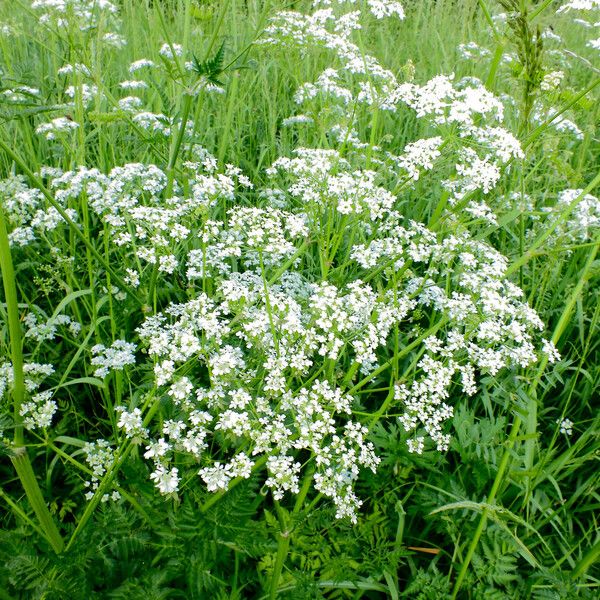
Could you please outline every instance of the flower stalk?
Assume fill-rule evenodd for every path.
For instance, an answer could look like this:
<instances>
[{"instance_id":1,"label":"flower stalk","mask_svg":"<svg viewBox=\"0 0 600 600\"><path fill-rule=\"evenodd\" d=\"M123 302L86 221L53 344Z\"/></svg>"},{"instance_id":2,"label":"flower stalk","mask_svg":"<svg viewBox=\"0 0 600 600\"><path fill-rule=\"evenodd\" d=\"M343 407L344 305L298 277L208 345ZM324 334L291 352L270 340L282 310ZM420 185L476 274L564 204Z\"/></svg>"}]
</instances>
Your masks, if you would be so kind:
<instances>
[{"instance_id":1,"label":"flower stalk","mask_svg":"<svg viewBox=\"0 0 600 600\"><path fill-rule=\"evenodd\" d=\"M291 516L275 501L281 530L278 536L278 544L276 557L273 572L271 577L270 586L269 600L275 600L277 596L280 577L288 554L291 540L293 516L301 510L309 490L313 474L312 468L305 473L302 486L296 500Z\"/></svg>"},{"instance_id":2,"label":"flower stalk","mask_svg":"<svg viewBox=\"0 0 600 600\"><path fill-rule=\"evenodd\" d=\"M61 553L64 547L63 541L48 509L34 474L24 443L23 421L21 410L25 394L25 387L23 361L21 328L18 309L18 305L14 271L11 254L4 210L0 207L0 260L7 313L13 373L13 410L15 427L14 432L14 454L11 459L28 499L37 517L44 535L56 553Z\"/></svg>"}]
</instances>

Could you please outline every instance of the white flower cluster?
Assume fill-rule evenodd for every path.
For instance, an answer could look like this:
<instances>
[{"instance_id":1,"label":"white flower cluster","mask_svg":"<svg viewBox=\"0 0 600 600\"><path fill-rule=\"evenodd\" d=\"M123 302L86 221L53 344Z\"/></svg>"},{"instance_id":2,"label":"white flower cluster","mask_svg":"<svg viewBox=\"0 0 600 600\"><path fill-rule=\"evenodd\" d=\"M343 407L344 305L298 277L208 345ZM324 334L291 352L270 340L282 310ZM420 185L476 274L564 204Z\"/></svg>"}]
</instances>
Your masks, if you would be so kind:
<instances>
[{"instance_id":1,"label":"white flower cluster","mask_svg":"<svg viewBox=\"0 0 600 600\"><path fill-rule=\"evenodd\" d=\"M370 12L375 18L380 19L385 17L396 16L402 20L405 16L403 8L401 4L395 0L367 0L367 5ZM356 0L313 0L312 5L316 8L320 6L344 5L351 4L349 5L361 4Z\"/></svg>"},{"instance_id":2,"label":"white flower cluster","mask_svg":"<svg viewBox=\"0 0 600 600\"><path fill-rule=\"evenodd\" d=\"M403 155L399 156L396 160L397 165L406 172L409 177L415 181L419 179L423 170L432 170L434 161L441 156L440 148L443 142L442 136L431 137L418 140L405 146Z\"/></svg>"},{"instance_id":3,"label":"white flower cluster","mask_svg":"<svg viewBox=\"0 0 600 600\"><path fill-rule=\"evenodd\" d=\"M546 243L556 247L562 244L584 243L596 239L600 230L600 199L590 194L583 194L583 189L567 189L558 193L556 201L550 206L542 209L548 216L543 222L543 227L553 227L553 234ZM533 227L530 233L531 237L539 234L539 227ZM564 219L562 213L566 210L570 211L568 218Z\"/></svg>"},{"instance_id":4,"label":"white flower cluster","mask_svg":"<svg viewBox=\"0 0 600 600\"><path fill-rule=\"evenodd\" d=\"M278 13L271 19L271 23L265 30L265 37L258 43L297 48L305 52L317 47L325 48L334 53L341 62L343 70L353 74L365 75L385 83L395 81L394 74L380 65L376 58L363 52L360 47L350 40L352 32L362 27L359 22L360 10L340 15L330 8L315 11L311 16L292 11L285 11Z\"/></svg>"},{"instance_id":5,"label":"white flower cluster","mask_svg":"<svg viewBox=\"0 0 600 600\"><path fill-rule=\"evenodd\" d=\"M153 68L157 66L152 60L143 58L138 60L131 63L129 67L129 72L132 74L142 69L149 68Z\"/></svg>"},{"instance_id":6,"label":"white flower cluster","mask_svg":"<svg viewBox=\"0 0 600 600\"><path fill-rule=\"evenodd\" d=\"M262 42L311 51L317 46L332 52L337 62L298 89L294 97L305 113L292 118L299 122L319 121L323 106L331 112L327 134L336 149L297 148L290 157L277 158L266 172L269 187L257 191L258 205L243 204L254 185L232 164L221 168L214 156L190 141L195 126L146 109L142 97L149 85L136 73L157 67L179 79L187 76L177 63L184 47L166 43L158 52L157 63L144 58L130 64L132 79L119 83L125 94L115 108L115 120L128 120L151 136L168 136L182 128L185 162L177 179L153 164L129 163L105 173L86 167L46 174L50 189L61 206L77 205L84 195L93 217L104 227L109 252L120 259L127 283L137 287L147 275L153 283L186 276L187 295L161 304L161 311L146 318L137 331L136 343L124 340L93 346L91 363L98 378L130 365L132 375L152 373L155 389L142 405L116 406L117 425L125 437L143 445L143 457L153 465L150 477L161 494L175 494L191 472L198 475L209 491L227 490L234 481L266 468L265 484L277 500L300 491L303 477L334 504L338 516L354 520L362 502L355 490L360 473L380 463L362 415L400 411L410 452L422 453L431 442L442 452L449 444L447 421L453 416L453 397L476 394L479 376L532 365L539 359L541 320L523 299L523 292L506 278L507 259L452 220L452 231L435 231L418 222L404 220L398 210L405 198L396 195L432 175L437 162L445 160L441 183L449 195L449 212L463 210L493 222L496 215L481 199L495 187L507 162L524 157L519 143L502 125L504 105L479 82L440 75L422 85L402 82L351 39L355 32L382 17L404 17L400 3L389 0L316 0L314 13L281 12L271 23ZM389 118L408 107L426 124L429 137L412 140L399 156L360 140L362 111L383 110ZM12 226L12 241L32 238L48 214L43 196L16 178L3 183ZM92 475L87 496L91 498L116 456L106 440L85 447ZM58 325L72 325L63 314L44 323L28 316L29 337L49 340ZM37 425L48 422L50 395L41 392L23 414ZM79 82L66 93L91 98L97 90ZM389 384L388 406L377 405L381 379ZM555 347L542 339L543 350L552 361L560 359ZM147 354L146 364L134 367L137 347ZM71 65L62 72L87 76L83 66Z\"/></svg>"},{"instance_id":7,"label":"white flower cluster","mask_svg":"<svg viewBox=\"0 0 600 600\"><path fill-rule=\"evenodd\" d=\"M169 60L173 60L177 57L181 57L183 54L183 46L179 44L172 44L164 43L161 47L159 51L159 55Z\"/></svg>"},{"instance_id":8,"label":"white flower cluster","mask_svg":"<svg viewBox=\"0 0 600 600\"><path fill-rule=\"evenodd\" d=\"M450 125L456 128L460 142L456 150L455 174L443 183L450 192L450 207L455 206L478 191L487 194L495 187L501 176L501 168L510 161L524 157L519 141L503 127L496 125L503 120L503 105L477 81L453 85L453 77L437 76L422 86L410 83L400 84L393 93L393 102L403 102L415 110L418 117L428 119L438 126ZM492 209L483 201L468 200L464 209L477 218L482 218L495 223L496 218Z\"/></svg>"},{"instance_id":9,"label":"white flower cluster","mask_svg":"<svg viewBox=\"0 0 600 600\"><path fill-rule=\"evenodd\" d=\"M79 74L85 77L91 77L91 72L89 68L85 64L81 63L76 63L72 64L68 63L62 67L58 69L57 74L61 76L65 76L73 74Z\"/></svg>"},{"instance_id":10,"label":"white flower cluster","mask_svg":"<svg viewBox=\"0 0 600 600\"><path fill-rule=\"evenodd\" d=\"M115 32L108 32L102 35L102 42L111 48L120 49L124 48L127 44L126 38L123 36Z\"/></svg>"},{"instance_id":11,"label":"white flower cluster","mask_svg":"<svg viewBox=\"0 0 600 600\"><path fill-rule=\"evenodd\" d=\"M108 0L33 0L30 7L39 12L39 24L54 26L60 29L74 26L83 31L89 30L97 26L100 19L117 14L118 10L116 5Z\"/></svg>"},{"instance_id":12,"label":"white flower cluster","mask_svg":"<svg viewBox=\"0 0 600 600\"><path fill-rule=\"evenodd\" d=\"M523 292L503 277L508 264L505 258L488 245L470 238L469 234L454 235L438 241L433 234L413 222L408 229L399 225L388 226L388 231L369 244L355 246L352 257L365 268L388 263L391 271L406 270L407 276L402 293L411 300L412 306L439 313L446 338L430 337L423 342L426 352L416 365L416 373L410 373L411 384L397 383L395 399L405 405L405 413L400 419L407 432L422 427L440 450L447 449L449 438L442 430L443 423L452 416L452 407L446 403L459 377L461 390L469 396L476 392L475 372L495 374L501 369L515 366L526 367L538 361L538 353L534 346L534 333L544 327L536 313L522 300ZM437 280L452 282L451 292L436 284ZM422 448L421 444L412 443L411 448Z\"/></svg>"},{"instance_id":13,"label":"white flower cluster","mask_svg":"<svg viewBox=\"0 0 600 600\"><path fill-rule=\"evenodd\" d=\"M187 277L191 280L206 276L214 270L219 273L224 274L231 271L231 259L241 259L241 265L248 267L255 267L261 264L269 266L278 264L295 253L297 249L292 241L309 236L304 217L272 208L249 208L232 208L227 212L228 227L224 228L223 223L218 221L207 221L201 235L203 247L189 252L187 260Z\"/></svg>"},{"instance_id":14,"label":"white flower cluster","mask_svg":"<svg viewBox=\"0 0 600 600\"><path fill-rule=\"evenodd\" d=\"M543 91L550 91L554 90L559 87L561 83L564 78L564 71L553 71L545 74L540 84L540 89Z\"/></svg>"},{"instance_id":15,"label":"white flower cluster","mask_svg":"<svg viewBox=\"0 0 600 600\"><path fill-rule=\"evenodd\" d=\"M42 193L38 189L28 187L21 176L13 176L0 182L0 197L10 225L9 240L12 246L25 246L40 238L44 237L59 227L64 221L62 217L54 207L48 205ZM77 221L77 214L75 210L70 208L63 208L72 221Z\"/></svg>"},{"instance_id":16,"label":"white flower cluster","mask_svg":"<svg viewBox=\"0 0 600 600\"><path fill-rule=\"evenodd\" d=\"M102 478L113 465L115 460L115 453L109 442L103 439L99 439L92 443L89 442L84 445L83 451L86 456L86 462L92 471L90 479L84 482L84 486L89 489L84 496L90 501L98 489ZM101 502L115 501L121 498L120 493L114 488L111 493L105 492L101 498Z\"/></svg>"},{"instance_id":17,"label":"white flower cluster","mask_svg":"<svg viewBox=\"0 0 600 600\"><path fill-rule=\"evenodd\" d=\"M582 140L584 136L583 132L575 122L567 118L563 115L558 116L548 125L557 132L563 134L567 137L577 140ZM554 109L550 107L542 107L538 105L535 106L531 116L533 121L538 124L546 123L552 116L553 118Z\"/></svg>"},{"instance_id":18,"label":"white flower cluster","mask_svg":"<svg viewBox=\"0 0 600 600\"><path fill-rule=\"evenodd\" d=\"M391 327L407 313L407 306L389 296L379 299L372 288L357 281L350 285L346 294L329 284L299 286L295 284L267 285L259 274L233 274L219 283L220 306L203 294L183 305L173 305L160 315L148 318L138 332L155 361L156 386L164 387L172 401L178 417L164 421L159 439L149 439L146 457L155 460L154 478L162 492L173 492L177 474L170 465L175 453L189 453L198 461L205 460L206 438L219 436L224 445L240 446L243 439L250 448L249 452L237 452L230 461L213 463L199 471L209 490L226 489L230 480L236 477L249 477L254 463L250 456L267 454L268 485L279 498L284 492L297 490L300 467L291 453L306 449L315 456L314 486L334 501L340 516L353 516L360 502L351 489L361 467L375 468L378 460L362 426L348 419L353 400L326 380L316 379L309 385L290 390L287 382L290 377L305 379L316 362L339 360L346 345L357 361L369 370L376 364L375 349L385 343ZM141 415L123 420L121 424L129 435L139 436L142 431ZM203 381L197 361L205 365L210 379L208 388Z\"/></svg>"},{"instance_id":19,"label":"white flower cluster","mask_svg":"<svg viewBox=\"0 0 600 600\"><path fill-rule=\"evenodd\" d=\"M560 420L560 419L556 421L559 426L559 431L566 436L569 437L573 434L573 423L570 419L566 418L567 419Z\"/></svg>"},{"instance_id":20,"label":"white flower cluster","mask_svg":"<svg viewBox=\"0 0 600 600\"><path fill-rule=\"evenodd\" d=\"M474 42L469 42L464 44L460 44L457 49L459 54L461 58L469 61L478 60L488 57L491 55L490 51Z\"/></svg>"},{"instance_id":21,"label":"white flower cluster","mask_svg":"<svg viewBox=\"0 0 600 600\"><path fill-rule=\"evenodd\" d=\"M299 149L294 152L296 157L291 159L286 157L278 158L268 170L268 174L273 175L280 173L293 176L295 181L288 189L288 194L294 199L303 202L307 211L315 208L319 211L330 207L345 215L367 215L370 220L381 219L385 213L392 208L395 198L389 191L376 184L378 174L371 170L345 170L346 164L336 151L326 152L308 149Z\"/></svg>"},{"instance_id":22,"label":"white flower cluster","mask_svg":"<svg viewBox=\"0 0 600 600\"><path fill-rule=\"evenodd\" d=\"M311 83L302 83L295 95L295 100L302 107L303 113L284 122L288 125L298 122L334 122L329 129L330 136L341 145L350 145L360 151L369 144L361 142L355 128L359 119L357 105L396 113L400 105L407 105L415 111L417 117L426 120L442 131L452 126L458 137L456 144L446 144L449 152L454 151L457 158L455 173L444 184L450 192L449 210L458 205L476 218L496 223L496 214L483 200L473 200L477 191L487 195L500 179L502 166L514 159L524 158L518 139L501 126L504 110L502 103L477 80L461 80L455 84L453 76L438 75L422 86L411 82L399 83L392 73L381 66L375 58L364 54L359 57L358 47L351 41L353 31L360 28L360 11L339 15L329 7L308 15L292 12L279 12L268 29L266 43L295 47L305 52L317 45L329 49L337 58L341 68L327 68ZM406 145L404 156L396 156L372 146L369 153L386 164L393 163L409 184L419 179L423 171L432 169L434 161L441 156L442 136L435 136Z\"/></svg>"},{"instance_id":23,"label":"white flower cluster","mask_svg":"<svg viewBox=\"0 0 600 600\"><path fill-rule=\"evenodd\" d=\"M97 377L102 378L107 376L110 370L123 370L126 366L135 364L135 352L136 348L135 344L129 343L122 340L116 340L109 348L99 343L91 348L91 352L95 355L91 360L92 365L98 367L93 374Z\"/></svg>"},{"instance_id":24,"label":"white flower cluster","mask_svg":"<svg viewBox=\"0 0 600 600\"><path fill-rule=\"evenodd\" d=\"M600 10L600 0L570 0L557 9L557 13L566 12L572 10L593 10L597 9Z\"/></svg>"},{"instance_id":25,"label":"white flower cluster","mask_svg":"<svg viewBox=\"0 0 600 600\"><path fill-rule=\"evenodd\" d=\"M56 401L52 400L53 394L51 390L47 390L42 392L32 395L30 400L23 403L20 409L20 414L23 418L23 424L27 429L32 430L38 428L46 428L50 426L53 417L57 409Z\"/></svg>"},{"instance_id":26,"label":"white flower cluster","mask_svg":"<svg viewBox=\"0 0 600 600\"><path fill-rule=\"evenodd\" d=\"M38 391L42 381L54 372L53 366L49 364L31 363L25 363L23 367L26 392L31 396L21 405L20 414L23 418L23 426L30 430L49 427L57 408L56 402L52 400L53 394L51 390ZM14 380L13 365L9 362L0 363L0 400L4 399L5 394L11 390Z\"/></svg>"},{"instance_id":27,"label":"white flower cluster","mask_svg":"<svg viewBox=\"0 0 600 600\"><path fill-rule=\"evenodd\" d=\"M74 85L68 86L65 90L65 95L73 100L74 103L80 101L84 105L88 105L95 99L98 94L98 89L96 85L83 83L83 84L72 86Z\"/></svg>"},{"instance_id":28,"label":"white flower cluster","mask_svg":"<svg viewBox=\"0 0 600 600\"><path fill-rule=\"evenodd\" d=\"M79 123L65 117L57 117L49 122L40 124L36 129L36 133L43 136L48 140L54 140L73 131L79 127Z\"/></svg>"},{"instance_id":29,"label":"white flower cluster","mask_svg":"<svg viewBox=\"0 0 600 600\"><path fill-rule=\"evenodd\" d=\"M29 312L22 321L26 327L24 338L30 337L39 342L55 339L57 332L57 327L62 326L66 326L73 337L77 336L81 330L81 324L67 315L62 314L54 315L47 319L41 318L33 312Z\"/></svg>"},{"instance_id":30,"label":"white flower cluster","mask_svg":"<svg viewBox=\"0 0 600 600\"><path fill-rule=\"evenodd\" d=\"M303 469L299 454L311 457L313 486L335 503L338 516L354 518L361 503L353 488L362 469L375 469L379 460L363 426L351 415L358 401L348 392L359 378L391 365L390 339L406 347L417 333L424 314L438 322L437 331L412 350L414 372L395 382L395 402L405 410L401 423L414 436L407 442L411 451L422 452L429 437L441 451L448 447L446 424L453 411L449 398L459 390L470 396L477 390L476 373L496 374L500 369L532 365L539 357L533 341L542 324L535 312L523 302L521 290L505 279L507 260L488 245L460 232L444 237L415 222L405 223L394 209L397 197L376 182L376 172L355 168L335 150L299 149L292 158L279 158L267 172L278 185L259 193L268 203L263 207L234 207L220 221L208 218L213 211L221 215L223 201L234 199L234 180L209 174L198 176L190 189L192 212L181 211L169 217L169 230L187 226L186 216L200 209L205 216L194 238L186 234L181 239L200 244L187 252L187 278L204 282L188 302L170 304L163 312L147 318L137 332L154 366L155 385L170 404L159 424L147 423L140 407L118 407L118 425L127 436L145 443L145 458L153 462L152 480L163 494L177 493L183 470L192 464L210 491L225 490L233 479L250 477L261 455L267 471L266 484L277 498L299 489ZM130 165L105 177L84 169L55 180L54 190L64 200L86 189L90 206L112 225L129 212L133 229L144 222L147 208L160 210L159 196L165 188L164 174L152 166ZM325 216L337 222L350 218L357 238L343 252L365 272L340 285L332 280L312 281L302 275L302 265ZM95 347L97 375L133 362L134 346L120 340L114 348ZM441 142L435 138L411 151L415 159L404 168L429 169ZM206 153L198 155L211 170L216 165ZM209 280L211 292L201 291ZM378 285L366 282L376 276ZM226 168L232 178L237 170Z\"/></svg>"},{"instance_id":31,"label":"white flower cluster","mask_svg":"<svg viewBox=\"0 0 600 600\"><path fill-rule=\"evenodd\" d=\"M17 86L17 87L5 89L1 94L3 99L8 102L16 104L26 104L39 97L41 93L39 89L27 86Z\"/></svg>"},{"instance_id":32,"label":"white flower cluster","mask_svg":"<svg viewBox=\"0 0 600 600\"><path fill-rule=\"evenodd\" d=\"M215 172L216 164L215 158L203 153L203 161L211 170L207 173L196 172L185 185L190 191L189 197L180 197L181 186L174 190L173 196L165 201L161 198L167 187L168 176L156 166L133 163L113 168L108 175L101 174L98 169L81 167L75 171L68 171L50 180L57 200L63 203L77 198L85 192L90 207L107 226L114 245L132 251L139 270L129 269L127 276L128 281L137 286L145 264L154 265L161 273L172 274L179 265L175 250L181 242L193 237L194 229L198 229L198 212L204 212L219 200L233 200L235 186L248 187L252 185L240 170L229 165L224 173ZM237 212L232 217L234 223L239 222L240 235L246 235L245 228L249 223L243 212ZM306 234L300 223L289 223L291 230L300 229L294 235ZM194 254L188 261L188 266L194 274ZM210 238L210 222L205 228L205 237ZM201 166L195 163L192 166L196 171Z\"/></svg>"}]
</instances>

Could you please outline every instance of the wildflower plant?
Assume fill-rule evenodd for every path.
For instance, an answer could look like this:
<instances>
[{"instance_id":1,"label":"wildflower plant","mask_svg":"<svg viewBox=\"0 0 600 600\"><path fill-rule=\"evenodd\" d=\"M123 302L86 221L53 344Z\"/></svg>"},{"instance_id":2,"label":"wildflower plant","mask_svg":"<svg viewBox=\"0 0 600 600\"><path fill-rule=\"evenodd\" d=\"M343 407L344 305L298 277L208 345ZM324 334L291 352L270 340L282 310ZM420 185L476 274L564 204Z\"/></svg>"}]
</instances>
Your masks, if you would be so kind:
<instances>
[{"instance_id":1,"label":"wildflower plant","mask_svg":"<svg viewBox=\"0 0 600 600\"><path fill-rule=\"evenodd\" d=\"M540 510L546 498L533 495L543 471L538 445L537 397L571 366L556 347L593 271L600 221L595 178L553 184L542 196L525 191L541 160L534 143L551 124L574 136L564 144L573 149L585 133L563 115L577 100L551 115L570 73L544 62L543 46L556 40L533 24L525 3L502 0L507 16L495 17L479 2L500 46L495 52L463 39L457 50L464 61L492 61L488 78L447 71L428 75L408 63L391 66L369 46L378 31L393 31L416 10L393 0L318 0L268 15L249 39L235 49L217 33L228 7L221 7L216 34L206 39L201 9L186 1L183 31L170 31L162 6L151 8L161 29L145 57L129 35L131 24L120 18L117 2L78 0L36 0L30 4L39 28L74 50L52 62L57 89L11 84L1 98L11 111L33 107L27 129L45 160L27 162L19 149L0 141L12 167L0 183L0 242L7 327L0 364L1 435L14 429L14 441L3 439L45 536L58 554L65 549L62 534L69 529L68 551L84 542L89 521L131 507L149 523L166 506L174 523L194 501L202 515L250 490L264 508L261 533L276 535L276 552L260 566L269 576L260 584L274 599L282 589L290 547L330 510L326 528L374 527L379 504L395 497L396 545L400 550L406 513L398 491L414 468L440 472L456 451L465 462L480 460L482 444L472 451L470 437L480 436L490 467L480 478L490 495L480 503L482 491L452 488L453 505L439 498L432 511L477 509L483 516L471 536L452 594L458 596L471 562L481 584L484 561L477 551L500 554L505 535L532 562L495 502L513 456L522 450L523 504ZM248 53L259 58L292 56L307 68L286 89L289 102L276 115L270 148L238 161L230 157L228 136L236 119L232 96L245 72L254 70ZM47 483L59 459L82 509L75 522L56 528L28 459L26 440L50 455ZM592 246L576 284L563 290L568 299L562 309L545 310L543 289L537 299L532 281L553 264L528 266L540 255L574 254ZM521 82L518 100L498 92L495 80L509 39L517 48L509 67ZM405 555L393 555L388 565L373 567L386 587L364 578L364 589L399 596L391 574ZM585 419L564 411L558 421L555 411L547 429L568 439ZM222 137L209 135L207 124L224 101ZM236 552L235 585L238 590L238 554L254 552L214 533L217 542ZM558 14L597 9L595 2L569 2ZM493 418L498 407L514 418L509 434L500 440L507 417ZM102 68L114 60L121 67L109 75ZM422 577L417 572L408 590L419 588ZM423 585L440 578L436 566ZM402 483L387 486L390 472ZM450 528L456 546L466 543ZM497 529L484 527L491 513ZM382 511L389 529L391 508ZM547 365L557 367L547 382ZM519 439L522 421L528 434Z\"/></svg>"}]
</instances>

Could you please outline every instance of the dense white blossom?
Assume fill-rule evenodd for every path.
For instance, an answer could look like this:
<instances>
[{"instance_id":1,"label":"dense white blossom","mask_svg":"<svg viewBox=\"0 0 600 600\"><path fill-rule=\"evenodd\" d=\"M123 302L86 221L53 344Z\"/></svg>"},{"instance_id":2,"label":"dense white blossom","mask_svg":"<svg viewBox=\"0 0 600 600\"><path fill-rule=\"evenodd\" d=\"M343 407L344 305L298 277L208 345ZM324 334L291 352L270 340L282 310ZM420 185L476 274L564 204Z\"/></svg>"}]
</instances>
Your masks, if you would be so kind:
<instances>
[{"instance_id":1,"label":"dense white blossom","mask_svg":"<svg viewBox=\"0 0 600 600\"><path fill-rule=\"evenodd\" d=\"M79 123L65 117L58 117L47 123L40 124L36 129L36 133L44 136L48 140L54 140L62 134L71 132L79 127Z\"/></svg>"},{"instance_id":2,"label":"dense white blossom","mask_svg":"<svg viewBox=\"0 0 600 600\"><path fill-rule=\"evenodd\" d=\"M106 377L110 370L123 370L125 366L135 364L135 352L136 348L135 344L129 343L122 340L116 340L110 347L106 347L100 343L90 348L94 356L91 360L92 365L98 367L94 372L95 377Z\"/></svg>"}]
</instances>

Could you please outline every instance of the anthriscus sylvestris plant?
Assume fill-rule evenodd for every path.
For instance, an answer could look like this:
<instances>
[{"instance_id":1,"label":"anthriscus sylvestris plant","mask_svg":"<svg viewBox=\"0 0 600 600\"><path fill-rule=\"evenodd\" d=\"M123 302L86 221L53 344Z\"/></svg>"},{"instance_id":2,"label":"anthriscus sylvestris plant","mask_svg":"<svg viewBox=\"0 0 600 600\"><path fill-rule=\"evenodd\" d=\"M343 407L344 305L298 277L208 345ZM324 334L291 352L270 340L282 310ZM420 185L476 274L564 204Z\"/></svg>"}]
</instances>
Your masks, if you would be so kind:
<instances>
[{"instance_id":1,"label":"anthriscus sylvestris plant","mask_svg":"<svg viewBox=\"0 0 600 600\"><path fill-rule=\"evenodd\" d=\"M157 165L131 163L102 174L97 168L45 173L54 197L65 207L84 198L104 232L105 242L124 267L120 275L133 288L150 290L153 305L163 277L176 278L186 290L187 301L162 299L160 309L140 323L135 337L92 346L90 363L97 378L128 368L131 383L153 378L151 391L114 407L120 434L139 447L151 466L150 478L162 494L173 494L190 475L199 476L209 491L227 490L231 482L264 468L264 483L276 499L299 493L303 477L336 506L337 515L355 520L361 501L353 489L362 469L376 470L379 459L368 434L373 425L392 411L409 435L408 450L419 453L430 443L441 452L448 448L454 395L474 395L479 376L535 364L542 350L554 356L555 350L538 336L544 324L524 300L522 291L506 278L507 260L487 243L475 239L461 222L452 217L450 227L433 227L404 218L397 207L401 198L382 183L392 179L405 191L423 170L432 170L444 143L442 136L413 141L398 158L384 154L366 168L360 152L298 148L291 157L278 158L267 171L269 186L255 190L256 206L239 201L239 190L253 190L253 183L231 164L220 171L216 160L201 148L195 149L202 162L186 162L187 179L172 181ZM449 79L439 79L424 86L402 84L389 92L440 123L453 122L490 146L483 161L466 146L460 151L472 161L470 169L457 164L457 178L445 184L458 201L473 190L489 191L501 174L489 156L505 160L522 153L516 140L500 129L480 130L473 125L474 114L501 113L501 104L480 86L456 90ZM43 218L43 196L17 181L7 184L32 201L9 212L15 225L11 233L12 244L22 245L34 240L37 232L58 226L60 219ZM55 405L44 392L22 406L26 426L47 427ZM87 461L96 468L110 461L109 441L99 440L86 448ZM380 388L383 380L389 389L385 396L369 395L369 388ZM33 316L28 336L39 335Z\"/></svg>"},{"instance_id":2,"label":"anthriscus sylvestris plant","mask_svg":"<svg viewBox=\"0 0 600 600\"><path fill-rule=\"evenodd\" d=\"M148 298L147 316L127 339L102 340L90 348L89 363L97 379L125 370L134 387L150 379L151 391L123 398L114 408L117 431L149 462L151 479L161 494L175 494L189 477L199 477L209 491L226 491L232 482L260 470L275 499L300 492L304 480L335 505L337 516L355 521L361 502L353 487L363 468L375 471L380 460L368 433L378 421L394 413L408 435L408 450L419 454L430 444L442 453L448 448L454 396L475 394L480 376L534 365L543 350L553 357L556 350L539 336L544 324L523 298L523 292L506 277L507 260L489 244L475 238L453 211L458 204L473 216L494 222L493 211L483 200L500 178L503 164L524 155L517 140L501 126L503 105L479 83L440 76L423 85L399 82L349 40L359 25L360 12L337 15L330 8L308 16L284 12L270 25L268 43L286 42L285 28L299 28L307 39L329 40L343 64L341 73L331 69L296 93L299 103L327 95L340 102L342 128L332 129L332 149L297 148L291 156L278 158L266 172L268 185L258 188L235 165L220 166L212 155L182 134L189 159L177 178L153 164L129 163L102 174L97 168L43 171L49 191L75 224L83 218L67 207L85 204L103 232L105 246L124 283ZM393 112L402 103L431 124L437 135L409 142L403 154L395 155L360 140L352 122L357 106ZM13 245L26 246L65 223L41 192L16 179L5 183L3 188L24 201L6 201ZM447 203L432 226L402 217L401 203L424 172L434 176L437 162ZM26 427L48 427L56 406L50 393L40 392L21 407ZM114 440L99 439L84 448L93 469L92 493L117 452ZM61 316L44 324L50 338L57 325L70 326L70 317ZM37 316L31 315L26 336L40 338ZM173 47L159 52L174 61ZM304 37L293 34L291 40L302 45ZM385 385L387 393L368 393ZM252 193L252 205L240 195ZM115 300L128 292L115 289Z\"/></svg>"},{"instance_id":3,"label":"anthriscus sylvestris plant","mask_svg":"<svg viewBox=\"0 0 600 600\"><path fill-rule=\"evenodd\" d=\"M147 484L174 506L200 487L205 510L245 480L252 480L277 512L281 529L269 588L274 599L289 545L286 503L296 515L307 504L329 506L342 523L358 524L366 498L360 484L386 461L378 440L384 425L397 432L407 455L442 456L452 444L456 406L467 406L502 382L502 395L535 368L537 386L546 364L561 358L515 271L490 232L500 228L507 211L534 201L523 192L508 194L503 184L528 157L529 148L512 133L505 119L506 101L479 79L446 73L422 78L411 62L394 72L369 53L365 40L376 22L405 19L402 4L389 0L314 0L309 13L287 10L274 14L248 47L226 61L226 45L210 39L208 59L199 60L187 29L179 40L164 27L164 39L145 57L131 51L116 78L103 78L94 55L76 51L56 62L55 104L31 114L30 131L47 156L44 166L29 167L17 150L1 142L15 169L0 184L2 220L0 247L5 273L11 261L27 276L33 264L45 263L32 276L37 292L19 303L21 288L5 286L11 353L0 360L0 398L8 429L17 431L10 450L23 453L25 435L77 468L77 493L89 502L73 529L69 550L100 503L118 507L128 502L147 518L124 472L133 462ZM230 164L204 140L197 118L214 97L224 97L228 70L241 68L249 50L260 56L285 52L326 66L290 92L295 109L283 117L276 135L294 142L250 173L245 164ZM116 2L35 0L31 5L41 28L64 40L94 40L94 52L129 52ZM593 243L600 227L598 197L568 183L538 212L520 241L545 251ZM562 80L556 71L543 75L536 61L537 80L527 94L526 122L536 121L537 92L554 92ZM3 101L15 112L38 104L46 93L30 86L12 86ZM31 484L27 494L45 528L51 518L23 467L18 475ZM397 145L381 131L396 128L410 118L414 136ZM95 135L121 141L122 155L103 142L110 160L96 161ZM575 424L564 416L554 423L569 437ZM580 10L595 3L569 2L561 11ZM462 44L461 53L470 58L477 45ZM51 532L54 550L62 552L62 541ZM78 448L73 455L60 449L62 443ZM557 234L542 240L548 226Z\"/></svg>"}]
</instances>

